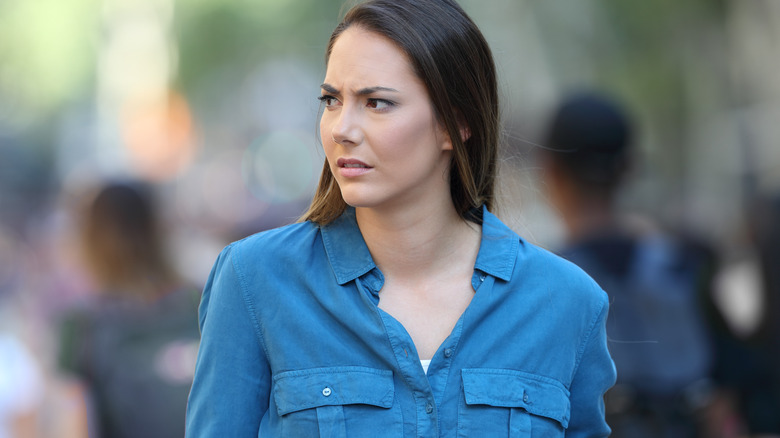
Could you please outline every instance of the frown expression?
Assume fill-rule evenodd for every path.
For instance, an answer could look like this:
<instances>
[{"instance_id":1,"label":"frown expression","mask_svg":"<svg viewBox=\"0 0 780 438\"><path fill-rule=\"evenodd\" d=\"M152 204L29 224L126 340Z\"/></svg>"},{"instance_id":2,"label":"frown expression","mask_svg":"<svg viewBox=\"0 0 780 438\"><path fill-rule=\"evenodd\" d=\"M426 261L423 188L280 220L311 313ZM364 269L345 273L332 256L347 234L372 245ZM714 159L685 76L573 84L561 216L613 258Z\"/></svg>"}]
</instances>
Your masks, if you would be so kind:
<instances>
[{"instance_id":1,"label":"frown expression","mask_svg":"<svg viewBox=\"0 0 780 438\"><path fill-rule=\"evenodd\" d=\"M324 107L320 123L321 139L328 163L347 204L357 207L385 207L408 206L449 197L448 171L452 146L448 136L438 122L425 85L414 72L405 53L386 37L353 25L342 33L334 43L329 59L321 97Z\"/></svg>"}]
</instances>

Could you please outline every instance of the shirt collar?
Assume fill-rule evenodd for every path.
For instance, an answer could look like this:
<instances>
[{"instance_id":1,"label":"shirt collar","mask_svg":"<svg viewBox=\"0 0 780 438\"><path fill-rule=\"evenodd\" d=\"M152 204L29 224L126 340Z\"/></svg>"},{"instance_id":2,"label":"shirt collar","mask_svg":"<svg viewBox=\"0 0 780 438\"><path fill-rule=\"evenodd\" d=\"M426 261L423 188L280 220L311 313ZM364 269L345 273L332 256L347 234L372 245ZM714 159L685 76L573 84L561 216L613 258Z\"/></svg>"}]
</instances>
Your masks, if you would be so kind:
<instances>
[{"instance_id":1,"label":"shirt collar","mask_svg":"<svg viewBox=\"0 0 780 438\"><path fill-rule=\"evenodd\" d=\"M474 268L505 281L510 281L518 255L520 244L520 237L483 206L482 238L476 262Z\"/></svg>"},{"instance_id":2,"label":"shirt collar","mask_svg":"<svg viewBox=\"0 0 780 438\"><path fill-rule=\"evenodd\" d=\"M338 284L342 285L367 273L376 267L361 233L357 225L354 208L348 207L342 215L331 223L322 227L321 231L323 242L329 261L337 280Z\"/></svg>"},{"instance_id":3,"label":"shirt collar","mask_svg":"<svg viewBox=\"0 0 780 438\"><path fill-rule=\"evenodd\" d=\"M366 274L376 267L361 233L357 225L354 208L348 207L342 215L331 223L321 228L323 243L332 268L338 283L342 285ZM518 235L504 224L483 206L482 240L474 268L505 281L510 280L516 261L520 244Z\"/></svg>"}]
</instances>

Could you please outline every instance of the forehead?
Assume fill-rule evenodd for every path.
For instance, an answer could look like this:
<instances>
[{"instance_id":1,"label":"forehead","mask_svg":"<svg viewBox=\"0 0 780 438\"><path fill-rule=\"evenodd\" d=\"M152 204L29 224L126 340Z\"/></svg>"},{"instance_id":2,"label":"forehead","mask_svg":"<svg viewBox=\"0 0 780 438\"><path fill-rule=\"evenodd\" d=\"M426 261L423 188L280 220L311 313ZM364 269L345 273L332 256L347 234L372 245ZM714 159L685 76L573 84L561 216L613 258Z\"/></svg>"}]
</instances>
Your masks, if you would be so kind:
<instances>
[{"instance_id":1,"label":"forehead","mask_svg":"<svg viewBox=\"0 0 780 438\"><path fill-rule=\"evenodd\" d=\"M371 85L389 85L389 83L401 83L405 81L412 81L422 86L422 82L417 76L414 71L407 55L395 42L380 34L365 29L359 26L350 26L335 40L328 62L325 82L335 85L341 81L355 82L354 86Z\"/></svg>"}]
</instances>

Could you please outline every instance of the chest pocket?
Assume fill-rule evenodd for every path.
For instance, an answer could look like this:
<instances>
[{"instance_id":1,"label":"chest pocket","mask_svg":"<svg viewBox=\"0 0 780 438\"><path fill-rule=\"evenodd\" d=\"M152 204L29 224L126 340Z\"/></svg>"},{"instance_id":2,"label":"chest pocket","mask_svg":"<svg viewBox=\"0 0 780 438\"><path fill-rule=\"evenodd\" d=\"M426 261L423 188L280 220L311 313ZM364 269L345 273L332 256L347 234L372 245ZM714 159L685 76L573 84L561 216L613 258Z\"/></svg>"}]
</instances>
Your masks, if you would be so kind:
<instances>
[{"instance_id":1,"label":"chest pocket","mask_svg":"<svg viewBox=\"0 0 780 438\"><path fill-rule=\"evenodd\" d=\"M273 393L277 411L279 436L292 437L325 437L340 438L350 436L368 436L377 430L388 431L389 436L400 436L402 432L402 418L399 406L394 407L394 387L392 371L361 367L329 367L285 372L275 375Z\"/></svg>"},{"instance_id":2,"label":"chest pocket","mask_svg":"<svg viewBox=\"0 0 780 438\"><path fill-rule=\"evenodd\" d=\"M458 436L463 437L483 436L500 437L563 437L569 421L570 411L569 391L559 382L546 377L513 370L499 369L462 369L463 394L458 413Z\"/></svg>"}]
</instances>

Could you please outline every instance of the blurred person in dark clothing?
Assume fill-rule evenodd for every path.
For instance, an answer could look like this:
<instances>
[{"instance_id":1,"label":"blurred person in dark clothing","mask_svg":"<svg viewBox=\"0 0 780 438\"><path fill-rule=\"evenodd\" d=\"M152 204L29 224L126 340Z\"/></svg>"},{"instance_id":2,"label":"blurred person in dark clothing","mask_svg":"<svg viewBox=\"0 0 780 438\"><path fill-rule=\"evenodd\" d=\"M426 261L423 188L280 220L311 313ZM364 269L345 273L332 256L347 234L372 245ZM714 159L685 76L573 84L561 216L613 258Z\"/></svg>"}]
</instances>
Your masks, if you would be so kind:
<instances>
[{"instance_id":1,"label":"blurred person in dark clothing","mask_svg":"<svg viewBox=\"0 0 780 438\"><path fill-rule=\"evenodd\" d=\"M747 434L757 437L780 437L780 197L759 197L748 210L748 227L754 256L725 268L719 278L718 296L731 295L729 300L720 299L718 305L722 311L715 310L715 314L721 317L717 338L719 357L716 375L733 398L734 404L741 415ZM747 327L742 327L734 321L735 315L728 316L728 305L736 300L743 301L753 299L758 313Z\"/></svg>"},{"instance_id":2,"label":"blurred person in dark clothing","mask_svg":"<svg viewBox=\"0 0 780 438\"><path fill-rule=\"evenodd\" d=\"M196 288L183 284L166 259L149 188L133 183L126 184L112 183L102 188L81 216L81 237L85 262L100 292L94 301L73 311L65 317L61 327L61 348L59 361L62 368L75 374L83 383L88 402L94 415L90 422L101 438L138 437L183 437L186 402L191 383L199 335L197 323L197 306L200 296Z\"/></svg>"},{"instance_id":3,"label":"blurred person in dark clothing","mask_svg":"<svg viewBox=\"0 0 780 438\"><path fill-rule=\"evenodd\" d=\"M540 155L546 186L553 206L561 216L566 230L567 242L559 253L584 269L601 285L610 297L610 310L607 325L609 348L618 372L617 384L605 396L607 419L615 437L693 437L701 435L696 415L709 399L712 362L712 349L709 331L700 302L711 280L714 256L707 246L663 232L643 219L641 226L626 219L618 210L616 203L618 193L631 166L633 126L628 114L616 102L595 93L578 93L568 97L555 110L550 120Z\"/></svg>"},{"instance_id":4,"label":"blurred person in dark clothing","mask_svg":"<svg viewBox=\"0 0 780 438\"><path fill-rule=\"evenodd\" d=\"M760 261L760 271L763 278L763 311L756 331L748 340L748 346L754 357L755 367L747 368L746 373L753 376L756 385L750 388L753 392L744 396L745 416L751 433L776 437L780 436L780 195L764 202L756 217L761 219L755 226L755 239Z\"/></svg>"}]
</instances>

